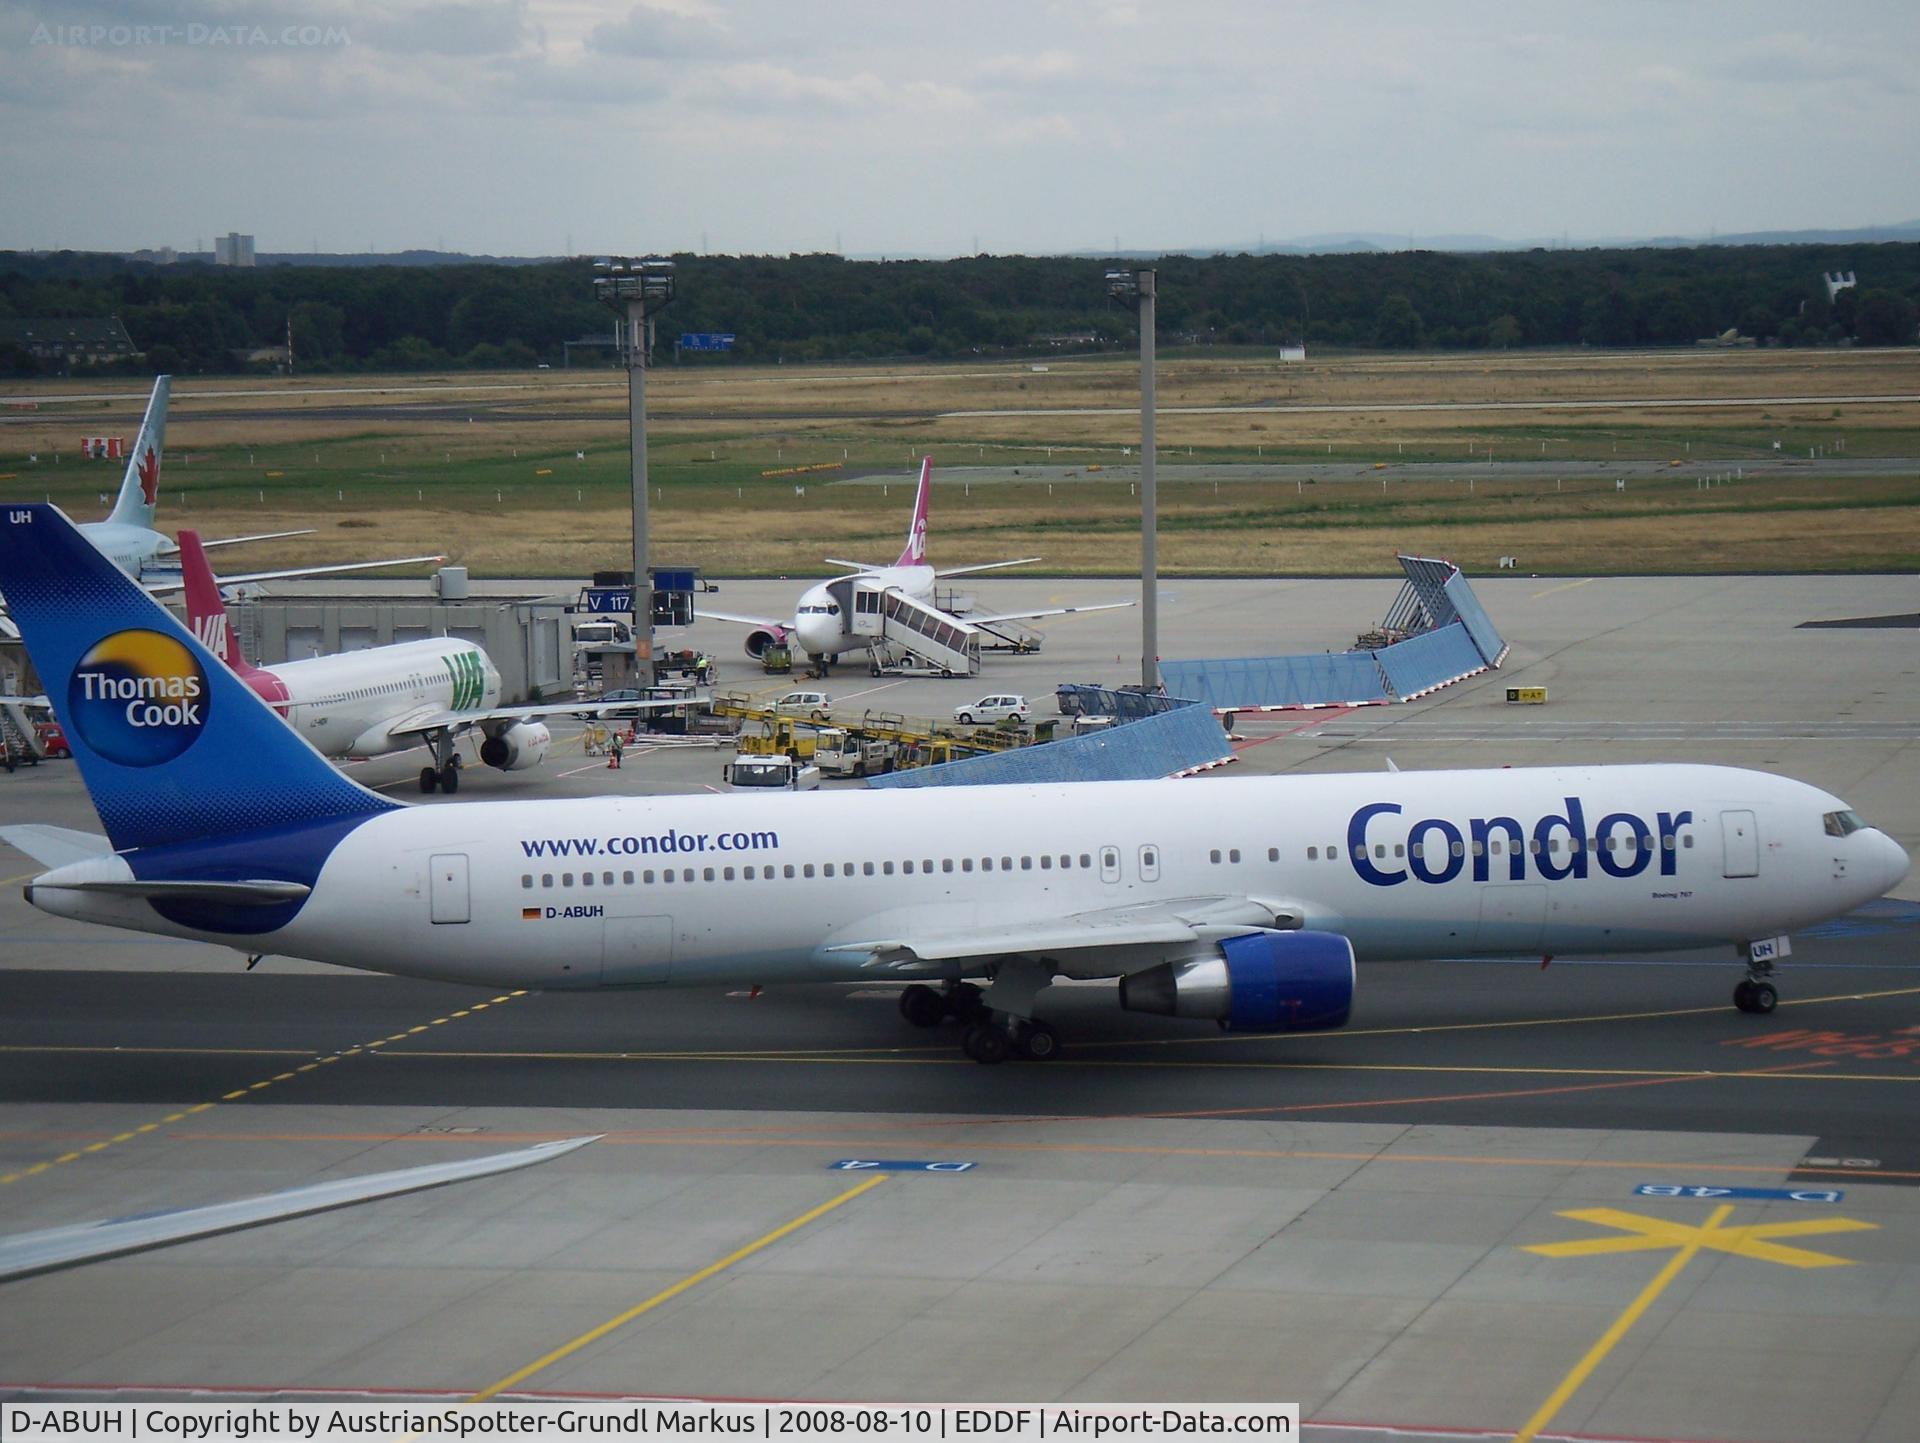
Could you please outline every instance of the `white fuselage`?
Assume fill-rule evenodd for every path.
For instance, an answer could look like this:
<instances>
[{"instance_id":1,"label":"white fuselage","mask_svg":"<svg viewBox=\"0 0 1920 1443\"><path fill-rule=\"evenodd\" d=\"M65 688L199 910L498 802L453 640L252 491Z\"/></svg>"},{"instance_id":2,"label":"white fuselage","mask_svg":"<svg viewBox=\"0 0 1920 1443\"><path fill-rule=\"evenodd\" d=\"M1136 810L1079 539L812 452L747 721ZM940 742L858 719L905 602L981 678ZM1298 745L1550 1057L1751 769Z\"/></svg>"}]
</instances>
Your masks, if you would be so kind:
<instances>
[{"instance_id":1,"label":"white fuselage","mask_svg":"<svg viewBox=\"0 0 1920 1443\"><path fill-rule=\"evenodd\" d=\"M255 668L278 680L285 693L284 698L266 697L297 732L326 757L370 756L417 745L418 734L392 735L394 725L425 713L490 708L498 703L501 678L483 649L473 643L449 638L430 638Z\"/></svg>"},{"instance_id":2,"label":"white fuselage","mask_svg":"<svg viewBox=\"0 0 1920 1443\"><path fill-rule=\"evenodd\" d=\"M1841 914L1891 887L1907 871L1906 853L1876 828L1831 836L1822 821L1845 803L1808 785L1752 770L1675 765L1293 777L484 803L409 808L372 817L339 841L300 912L280 930L248 939L176 928L136 899L35 889L36 905L93 920L409 976L545 988L857 979L866 957L835 946L958 937L1135 906L1180 908L1208 898L1253 899L1309 928L1345 934L1361 960L1680 948L1767 938ZM1058 960L1067 975L1109 976L1158 959L1090 951ZM1566 818L1576 798L1584 834L1577 863Z\"/></svg>"},{"instance_id":3,"label":"white fuselage","mask_svg":"<svg viewBox=\"0 0 1920 1443\"><path fill-rule=\"evenodd\" d=\"M83 535L118 567L138 580L156 563L164 559L171 562L177 560L178 546L173 539L151 528L113 521L80 523L79 528Z\"/></svg>"},{"instance_id":4,"label":"white fuselage","mask_svg":"<svg viewBox=\"0 0 1920 1443\"><path fill-rule=\"evenodd\" d=\"M791 628L804 651L811 656L831 656L867 648L875 640L872 636L852 634L842 607L829 590L832 583L822 583L804 592L797 605ZM854 590L895 591L923 605L932 605L936 575L933 568L925 565L882 567L853 575Z\"/></svg>"}]
</instances>

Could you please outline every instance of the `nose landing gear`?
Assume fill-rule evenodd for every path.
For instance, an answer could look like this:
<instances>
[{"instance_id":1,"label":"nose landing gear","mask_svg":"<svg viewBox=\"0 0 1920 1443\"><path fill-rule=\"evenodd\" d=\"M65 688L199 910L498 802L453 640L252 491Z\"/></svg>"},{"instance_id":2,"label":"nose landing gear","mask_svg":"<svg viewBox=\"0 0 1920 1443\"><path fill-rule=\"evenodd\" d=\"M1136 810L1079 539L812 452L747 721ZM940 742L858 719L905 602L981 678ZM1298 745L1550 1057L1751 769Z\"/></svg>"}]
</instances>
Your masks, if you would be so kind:
<instances>
[{"instance_id":1,"label":"nose landing gear","mask_svg":"<svg viewBox=\"0 0 1920 1443\"><path fill-rule=\"evenodd\" d=\"M1735 1007L1744 1012L1759 1015L1772 1014L1778 1003L1778 991L1772 979L1775 966L1775 958L1785 944L1785 939L1776 939L1766 942L1749 944L1746 950L1748 962L1746 978L1735 987L1733 997Z\"/></svg>"}]
</instances>

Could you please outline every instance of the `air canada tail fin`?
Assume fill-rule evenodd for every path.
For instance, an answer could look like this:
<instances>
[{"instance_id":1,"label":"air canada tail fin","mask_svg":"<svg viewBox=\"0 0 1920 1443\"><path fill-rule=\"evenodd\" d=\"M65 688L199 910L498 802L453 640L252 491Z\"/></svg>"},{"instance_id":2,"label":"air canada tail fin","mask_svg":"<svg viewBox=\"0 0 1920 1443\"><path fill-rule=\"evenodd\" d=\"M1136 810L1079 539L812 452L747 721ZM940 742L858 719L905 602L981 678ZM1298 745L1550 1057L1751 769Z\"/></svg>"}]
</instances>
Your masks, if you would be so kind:
<instances>
[{"instance_id":1,"label":"air canada tail fin","mask_svg":"<svg viewBox=\"0 0 1920 1443\"><path fill-rule=\"evenodd\" d=\"M905 548L895 564L899 566L919 566L925 564L930 484L930 456L923 459L915 495L914 510Z\"/></svg>"},{"instance_id":2,"label":"air canada tail fin","mask_svg":"<svg viewBox=\"0 0 1920 1443\"><path fill-rule=\"evenodd\" d=\"M140 430L136 437L114 508L109 517L110 522L151 529L157 501L159 473L163 457L165 428L170 392L170 375L157 376Z\"/></svg>"},{"instance_id":3,"label":"air canada tail fin","mask_svg":"<svg viewBox=\"0 0 1920 1443\"><path fill-rule=\"evenodd\" d=\"M208 845L243 834L363 818L398 805L346 779L312 749L168 613L81 534L56 506L36 503L0 506L0 589L63 726L92 800L116 851L192 841Z\"/></svg>"}]
</instances>

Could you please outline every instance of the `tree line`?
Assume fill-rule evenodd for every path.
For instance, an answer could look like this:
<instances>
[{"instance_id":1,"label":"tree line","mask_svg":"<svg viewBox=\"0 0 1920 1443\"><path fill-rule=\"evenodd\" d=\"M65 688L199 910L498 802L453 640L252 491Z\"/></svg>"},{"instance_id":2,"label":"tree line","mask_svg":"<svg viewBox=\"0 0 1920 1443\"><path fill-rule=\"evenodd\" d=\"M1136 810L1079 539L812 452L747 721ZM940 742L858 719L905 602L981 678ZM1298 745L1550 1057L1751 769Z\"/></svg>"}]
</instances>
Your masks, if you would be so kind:
<instances>
[{"instance_id":1,"label":"tree line","mask_svg":"<svg viewBox=\"0 0 1920 1443\"><path fill-rule=\"evenodd\" d=\"M1158 260L1161 345L1414 349L1684 345L1734 329L1764 345L1914 344L1920 316L1920 245L1903 243L1676 248L1169 257ZM0 254L0 318L119 317L144 357L120 370L202 373L245 371L245 351L282 345L290 326L297 366L302 372L560 366L563 341L610 334L611 315L593 300L590 263L215 267L196 262L162 267L98 253ZM816 254L781 257L677 256L677 300L661 319L659 358L672 360L672 339L682 332L732 332L735 358L758 361L1006 355L1132 347L1134 319L1107 300L1101 261L1068 257L977 256L944 261L858 261ZM0 373L56 369L15 346L0 345ZM1825 272L1855 272L1860 284L1829 299Z\"/></svg>"}]
</instances>

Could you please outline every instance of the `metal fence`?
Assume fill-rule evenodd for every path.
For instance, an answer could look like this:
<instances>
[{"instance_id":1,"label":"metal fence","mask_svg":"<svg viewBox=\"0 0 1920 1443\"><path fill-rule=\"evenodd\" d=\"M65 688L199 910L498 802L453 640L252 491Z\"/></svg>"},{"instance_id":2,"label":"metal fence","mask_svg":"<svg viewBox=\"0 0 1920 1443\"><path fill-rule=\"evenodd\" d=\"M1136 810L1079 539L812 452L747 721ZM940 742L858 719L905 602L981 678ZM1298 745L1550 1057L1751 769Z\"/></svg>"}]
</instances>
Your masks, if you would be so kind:
<instances>
[{"instance_id":1,"label":"metal fence","mask_svg":"<svg viewBox=\"0 0 1920 1443\"><path fill-rule=\"evenodd\" d=\"M879 789L998 784L1033 784L1161 778L1230 759L1230 742L1209 708L1177 702L1173 709L1092 733L1059 741L870 778L869 785Z\"/></svg>"}]
</instances>

